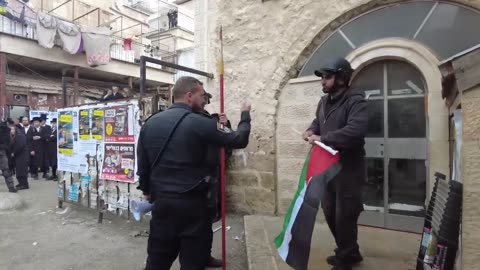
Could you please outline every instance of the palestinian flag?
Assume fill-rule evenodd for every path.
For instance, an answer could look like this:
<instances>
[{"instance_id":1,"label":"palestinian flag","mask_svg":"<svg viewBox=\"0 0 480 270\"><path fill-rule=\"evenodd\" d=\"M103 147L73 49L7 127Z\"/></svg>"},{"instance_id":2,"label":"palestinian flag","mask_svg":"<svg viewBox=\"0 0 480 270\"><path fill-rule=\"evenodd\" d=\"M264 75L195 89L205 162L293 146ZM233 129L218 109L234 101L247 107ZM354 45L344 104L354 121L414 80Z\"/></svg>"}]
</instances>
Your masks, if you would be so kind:
<instances>
[{"instance_id":1,"label":"palestinian flag","mask_svg":"<svg viewBox=\"0 0 480 270\"><path fill-rule=\"evenodd\" d=\"M309 258L311 242L316 216L325 190L328 183L340 170L339 156L338 152L319 142L313 146L306 158L299 181L298 187L285 218L282 232L275 238L275 244L281 258L290 266L297 270L302 270L307 269Z\"/></svg>"}]
</instances>

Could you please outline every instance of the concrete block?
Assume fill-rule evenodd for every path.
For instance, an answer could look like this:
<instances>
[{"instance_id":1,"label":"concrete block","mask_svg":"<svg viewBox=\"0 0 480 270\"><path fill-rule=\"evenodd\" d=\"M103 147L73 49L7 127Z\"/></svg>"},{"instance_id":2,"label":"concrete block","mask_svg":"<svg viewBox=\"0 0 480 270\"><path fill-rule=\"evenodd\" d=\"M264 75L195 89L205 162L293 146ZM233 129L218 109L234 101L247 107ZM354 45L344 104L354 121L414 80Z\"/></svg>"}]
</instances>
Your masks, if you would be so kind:
<instances>
[{"instance_id":1,"label":"concrete block","mask_svg":"<svg viewBox=\"0 0 480 270\"><path fill-rule=\"evenodd\" d=\"M274 191L258 188L245 187L245 197L246 203L253 212L260 213L268 213L273 214L275 210L275 193Z\"/></svg>"},{"instance_id":2,"label":"concrete block","mask_svg":"<svg viewBox=\"0 0 480 270\"><path fill-rule=\"evenodd\" d=\"M480 146L478 142L463 142L462 151L462 176L464 184L464 190L470 190L468 191L477 190L480 194Z\"/></svg>"},{"instance_id":3,"label":"concrete block","mask_svg":"<svg viewBox=\"0 0 480 270\"><path fill-rule=\"evenodd\" d=\"M264 189L274 190L276 186L275 176L273 172L260 172L261 179L260 184L261 182L261 187L266 188Z\"/></svg>"},{"instance_id":4,"label":"concrete block","mask_svg":"<svg viewBox=\"0 0 480 270\"><path fill-rule=\"evenodd\" d=\"M289 119L299 119L312 118L313 121L314 110L315 112L315 106L312 106L307 103L305 103L300 105L294 104L293 105L287 104L280 106L279 110L278 111L278 117L283 117Z\"/></svg>"},{"instance_id":5,"label":"concrete block","mask_svg":"<svg viewBox=\"0 0 480 270\"><path fill-rule=\"evenodd\" d=\"M230 185L230 183L227 183L226 188L226 200L229 204L231 203L240 204L244 204L245 202L245 197L244 188Z\"/></svg>"},{"instance_id":6,"label":"concrete block","mask_svg":"<svg viewBox=\"0 0 480 270\"><path fill-rule=\"evenodd\" d=\"M259 185L260 179L260 175L257 171L249 170L243 170L239 171L227 171L227 172L226 176L230 185L244 187L258 187Z\"/></svg>"},{"instance_id":7,"label":"concrete block","mask_svg":"<svg viewBox=\"0 0 480 270\"><path fill-rule=\"evenodd\" d=\"M259 153L254 153L246 155L248 154L233 155L229 160L229 167L233 169L246 168L253 170L262 171L273 172L275 167L275 154Z\"/></svg>"},{"instance_id":8,"label":"concrete block","mask_svg":"<svg viewBox=\"0 0 480 270\"><path fill-rule=\"evenodd\" d=\"M277 141L278 145L284 141L295 141L304 142L301 135L307 129L310 125L314 118L312 112L312 116L306 119L302 119L297 121L293 121L285 119L279 119L276 131ZM297 133L300 132L301 134Z\"/></svg>"},{"instance_id":9,"label":"concrete block","mask_svg":"<svg viewBox=\"0 0 480 270\"><path fill-rule=\"evenodd\" d=\"M290 159L282 158L278 158L277 165L278 169L277 170L277 176L280 178L284 177L284 175L290 175L295 174L300 175L305 159L297 158Z\"/></svg>"},{"instance_id":10,"label":"concrete block","mask_svg":"<svg viewBox=\"0 0 480 270\"><path fill-rule=\"evenodd\" d=\"M246 245L249 269L250 270L259 270L274 269L278 269L267 235L265 231L264 225L261 217L257 216L245 216L244 219L245 229Z\"/></svg>"},{"instance_id":11,"label":"concrete block","mask_svg":"<svg viewBox=\"0 0 480 270\"><path fill-rule=\"evenodd\" d=\"M278 152L277 157L282 158L301 158L299 159L305 158L311 148L311 145L302 140L298 140L294 142L279 142L278 145Z\"/></svg>"},{"instance_id":12,"label":"concrete block","mask_svg":"<svg viewBox=\"0 0 480 270\"><path fill-rule=\"evenodd\" d=\"M480 132L480 97L476 98L463 98L462 101L463 125L463 137L464 141L478 140Z\"/></svg>"}]
</instances>

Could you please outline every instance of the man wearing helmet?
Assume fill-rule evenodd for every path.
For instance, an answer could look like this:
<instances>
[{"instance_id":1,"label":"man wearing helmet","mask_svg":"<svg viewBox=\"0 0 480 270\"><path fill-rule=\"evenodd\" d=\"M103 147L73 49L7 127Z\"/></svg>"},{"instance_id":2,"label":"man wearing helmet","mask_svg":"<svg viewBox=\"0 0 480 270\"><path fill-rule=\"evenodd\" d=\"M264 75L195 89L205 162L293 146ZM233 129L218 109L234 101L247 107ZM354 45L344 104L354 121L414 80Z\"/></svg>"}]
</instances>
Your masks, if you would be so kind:
<instances>
[{"instance_id":1,"label":"man wearing helmet","mask_svg":"<svg viewBox=\"0 0 480 270\"><path fill-rule=\"evenodd\" d=\"M363 261L357 242L357 223L359 215L363 211L362 196L362 187L365 181L365 152L364 147L368 121L367 106L363 92L351 89L349 84L353 71L347 59L334 59L315 71L315 75L322 78L323 91L326 95L322 97L319 102L313 122L303 135L303 139L312 144L316 141L320 141L332 147L340 152L340 161L342 168L336 177L329 183L321 204L327 222L336 242L335 256L328 257L327 262L334 266L332 270L351 270L353 265Z\"/></svg>"}]
</instances>

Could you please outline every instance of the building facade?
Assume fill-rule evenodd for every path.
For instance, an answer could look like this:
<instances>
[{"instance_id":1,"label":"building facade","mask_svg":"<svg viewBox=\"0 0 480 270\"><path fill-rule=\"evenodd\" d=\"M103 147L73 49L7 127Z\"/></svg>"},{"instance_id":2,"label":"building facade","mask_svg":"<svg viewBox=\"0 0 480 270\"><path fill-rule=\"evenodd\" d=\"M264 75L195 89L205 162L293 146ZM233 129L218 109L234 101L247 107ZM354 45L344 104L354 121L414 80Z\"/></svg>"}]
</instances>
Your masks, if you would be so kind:
<instances>
[{"instance_id":1,"label":"building facade","mask_svg":"<svg viewBox=\"0 0 480 270\"><path fill-rule=\"evenodd\" d=\"M283 214L287 211L297 185L302 165L309 147L302 140L300 134L307 128L314 116L315 109L322 94L320 80L312 75L314 70L330 57L345 57L351 62L356 71L352 82L353 86L364 91L368 97L369 124L365 147L367 154L367 182L364 192L365 210L359 223L387 228L414 231L421 230L425 209L437 172L447 175L449 181L452 177L452 152L450 148L450 130L453 113L446 104L442 93L444 77L440 67L455 58L480 47L480 1L380 1L376 0L346 1L293 1L289 0L251 1L221 1L203 0L196 3L195 51L196 67L218 74L217 64L220 54L219 29L223 28L223 52L225 64L225 99L227 112L234 122L239 118L240 99L249 99L253 102L251 142L247 149L235 152L231 161L227 188L229 206L237 211L252 213ZM218 89L218 79L205 82L208 89ZM464 250L464 258L479 253L477 250ZM218 109L218 99L214 98L213 110ZM476 269L472 266L464 265L465 269ZM463 200L473 200L471 195ZM456 181L464 180L456 176Z\"/></svg>"},{"instance_id":2,"label":"building facade","mask_svg":"<svg viewBox=\"0 0 480 270\"><path fill-rule=\"evenodd\" d=\"M6 14L0 16L0 57L2 69L0 71L1 117L27 115L29 109L52 111L61 106L93 102L101 99L112 85L129 86L133 91L123 94L131 97L139 94L139 78L140 74L139 59L142 55L149 56L176 63L174 57L162 58L158 52L160 46L153 47L150 40L146 36L149 31L148 19L151 14L136 8L127 1L82 1L78 0L62 1L31 1L26 4L21 0L8 1ZM89 64L84 51L79 49L78 53L65 51L58 29L54 30L54 47L48 48L39 45L39 33L36 22L40 12L54 17L57 23L62 22L68 25L78 26L80 30L91 29L109 32L103 42L110 44L103 56L108 56L108 64L94 66ZM164 98L168 99L169 87L174 84L175 71L158 65L149 65L147 75L147 87L151 94L159 93ZM62 77L77 78L87 81L80 83L67 83L66 104L62 95ZM162 50L164 54L175 55L174 47ZM47 35L52 32L44 32L40 35ZM91 84L87 80L100 82Z\"/></svg>"}]
</instances>

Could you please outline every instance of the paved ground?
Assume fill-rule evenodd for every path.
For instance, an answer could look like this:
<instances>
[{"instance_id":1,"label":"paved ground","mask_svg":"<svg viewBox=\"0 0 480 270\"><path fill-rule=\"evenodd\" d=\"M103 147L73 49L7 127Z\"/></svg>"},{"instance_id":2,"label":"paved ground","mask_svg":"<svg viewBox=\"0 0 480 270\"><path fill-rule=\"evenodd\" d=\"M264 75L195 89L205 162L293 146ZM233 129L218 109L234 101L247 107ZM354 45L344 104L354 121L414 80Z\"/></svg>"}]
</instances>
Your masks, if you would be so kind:
<instances>
[{"instance_id":1,"label":"paved ground","mask_svg":"<svg viewBox=\"0 0 480 270\"><path fill-rule=\"evenodd\" d=\"M37 181L30 180L31 189L19 192L17 198L25 201L26 205L19 209L11 210L0 210L0 269L17 270L43 269L56 270L85 270L89 269L110 270L130 270L143 269L146 257L147 236L132 237L134 233L145 231L148 227L146 223L132 222L108 215L104 217L104 224L97 224L96 212L66 204L63 209L56 209L56 183L41 180ZM227 225L231 226L231 230L227 232L227 242L228 270L247 270L243 217L232 216L227 219ZM214 256L221 257L221 236L219 231L214 238ZM0 179L0 201L7 196L7 189L3 179ZM179 270L177 261L172 269ZM219 226L215 223L214 228Z\"/></svg>"},{"instance_id":2,"label":"paved ground","mask_svg":"<svg viewBox=\"0 0 480 270\"><path fill-rule=\"evenodd\" d=\"M399 232L367 227L360 227L359 234L359 243L361 247L361 251L365 259L363 263L353 269L364 270L411 270L415 269L416 263L416 259L421 237L421 235L408 233ZM283 222L283 218L275 217L245 216L245 227L247 243L248 262L250 270L261 270L265 269L274 270L286 270L291 268L282 261L274 246L273 239L280 233ZM314 234L312 240L312 247L309 264L309 269L322 270L330 270L331 268L325 261L326 257L333 254L334 242L326 223L317 223L315 227Z\"/></svg>"}]
</instances>

